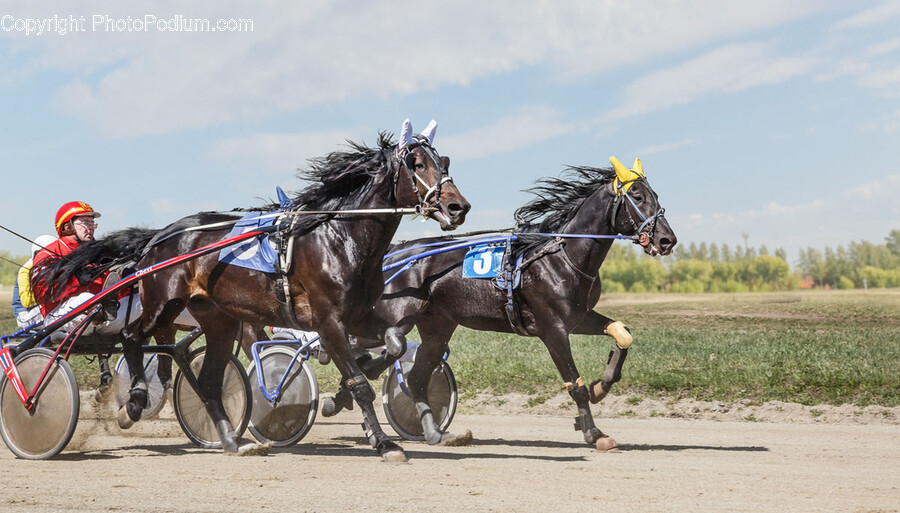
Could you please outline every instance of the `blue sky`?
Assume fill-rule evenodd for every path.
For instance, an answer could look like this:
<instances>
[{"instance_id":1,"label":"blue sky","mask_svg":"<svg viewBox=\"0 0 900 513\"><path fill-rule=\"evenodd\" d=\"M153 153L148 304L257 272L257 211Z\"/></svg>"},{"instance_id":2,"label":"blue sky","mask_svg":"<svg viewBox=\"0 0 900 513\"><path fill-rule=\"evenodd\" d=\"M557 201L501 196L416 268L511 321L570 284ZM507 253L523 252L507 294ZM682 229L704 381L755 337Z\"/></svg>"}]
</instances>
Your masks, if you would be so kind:
<instances>
[{"instance_id":1,"label":"blue sky","mask_svg":"<svg viewBox=\"0 0 900 513\"><path fill-rule=\"evenodd\" d=\"M307 160L340 148L346 139L373 145L380 129L396 133L407 116L420 131L432 118L440 122L434 146L452 159L451 175L474 207L463 230L508 227L536 178L558 175L566 165L607 166L611 154L628 164L639 157L680 241L740 245L746 231L751 246L784 247L793 258L799 248L833 246L863 240L881 244L900 219L900 2L791 1L723 2L679 0L650 2L552 1L361 2L319 1L268 3L211 1L199 2L4 2L0 7L0 167L5 187L3 225L30 236L51 232L55 210L67 200L84 200L103 213L98 235L129 226L161 227L193 212L257 205L274 195L274 186L301 189L295 170ZM252 31L176 32L175 20L252 20ZM437 223L403 222L397 239L438 233ZM0 232L0 249L24 255L28 244Z\"/></svg>"}]
</instances>

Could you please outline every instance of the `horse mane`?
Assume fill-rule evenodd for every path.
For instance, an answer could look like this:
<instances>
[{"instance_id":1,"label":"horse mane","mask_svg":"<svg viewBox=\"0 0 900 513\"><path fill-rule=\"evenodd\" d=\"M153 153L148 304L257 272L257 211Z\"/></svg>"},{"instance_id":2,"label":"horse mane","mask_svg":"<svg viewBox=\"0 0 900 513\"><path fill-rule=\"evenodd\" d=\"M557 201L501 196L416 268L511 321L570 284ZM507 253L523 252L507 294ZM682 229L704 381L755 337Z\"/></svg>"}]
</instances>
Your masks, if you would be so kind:
<instances>
[{"instance_id":1,"label":"horse mane","mask_svg":"<svg viewBox=\"0 0 900 513\"><path fill-rule=\"evenodd\" d=\"M50 297L58 297L74 276L86 277L82 274L87 269L93 280L112 265L139 257L141 251L159 230L133 227L111 233L103 238L82 243L74 251L64 256L51 256L42 261L40 268L36 266L31 269L32 288L36 285L45 287Z\"/></svg>"},{"instance_id":2,"label":"horse mane","mask_svg":"<svg viewBox=\"0 0 900 513\"><path fill-rule=\"evenodd\" d=\"M521 232L513 246L513 254L518 255L532 250L548 241L546 237L533 235L529 236L529 232L536 233L555 233L565 225L586 199L600 187L612 182L616 176L615 171L611 168L599 168L587 166L568 166L561 174L559 178L543 178L537 181L536 186L524 191L533 193L536 197L515 211L516 232Z\"/></svg>"},{"instance_id":3,"label":"horse mane","mask_svg":"<svg viewBox=\"0 0 900 513\"><path fill-rule=\"evenodd\" d=\"M377 148L371 148L366 145L347 140L348 150L332 152L323 157L309 159L307 169L298 169L297 177L311 184L295 194L287 210L342 210L372 186L376 177L388 171L389 167L389 150L396 145L391 132L381 131L378 137ZM296 237L309 232L317 226L332 218L334 214L298 216L293 233ZM282 209L278 203L270 203L260 208L248 209L271 211Z\"/></svg>"},{"instance_id":4,"label":"horse mane","mask_svg":"<svg viewBox=\"0 0 900 513\"><path fill-rule=\"evenodd\" d=\"M423 244L450 241L456 239L461 241L469 237L491 234L515 233L516 239L512 243L512 254L513 258L537 248L552 239L535 233L554 233L561 229L587 198L599 188L613 181L616 175L612 168L598 168L586 166L568 166L558 178L544 178L537 181L536 186L525 191L533 193L536 197L515 211L516 226L512 229L492 230L484 230L454 235L432 237L394 243L389 251L393 251L410 243Z\"/></svg>"}]
</instances>

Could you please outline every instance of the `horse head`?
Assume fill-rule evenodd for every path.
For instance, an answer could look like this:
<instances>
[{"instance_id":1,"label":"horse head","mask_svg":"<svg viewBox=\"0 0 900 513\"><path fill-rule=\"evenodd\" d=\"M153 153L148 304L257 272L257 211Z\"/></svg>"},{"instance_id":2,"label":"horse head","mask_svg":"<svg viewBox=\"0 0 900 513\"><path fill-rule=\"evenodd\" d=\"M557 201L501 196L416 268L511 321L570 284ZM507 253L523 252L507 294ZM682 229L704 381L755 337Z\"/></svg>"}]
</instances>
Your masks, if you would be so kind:
<instances>
[{"instance_id":1,"label":"horse head","mask_svg":"<svg viewBox=\"0 0 900 513\"><path fill-rule=\"evenodd\" d=\"M471 205L460 192L449 175L450 159L445 156L441 156L433 146L433 142L438 122L433 120L420 134L414 135L410 121L406 119L402 126L400 140L395 151L399 174L395 192L398 201L405 205L416 205L424 216L433 218L440 223L442 230L453 230L464 222ZM408 180L403 179L403 169Z\"/></svg>"},{"instance_id":2,"label":"horse head","mask_svg":"<svg viewBox=\"0 0 900 513\"><path fill-rule=\"evenodd\" d=\"M640 159L636 159L633 168L627 168L614 156L609 158L617 176L611 185L611 194L615 194L612 222L618 233L634 235L646 253L652 256L657 254L666 255L670 254L677 243L677 238L664 216L665 209L660 206L657 194L650 186L644 174Z\"/></svg>"}]
</instances>

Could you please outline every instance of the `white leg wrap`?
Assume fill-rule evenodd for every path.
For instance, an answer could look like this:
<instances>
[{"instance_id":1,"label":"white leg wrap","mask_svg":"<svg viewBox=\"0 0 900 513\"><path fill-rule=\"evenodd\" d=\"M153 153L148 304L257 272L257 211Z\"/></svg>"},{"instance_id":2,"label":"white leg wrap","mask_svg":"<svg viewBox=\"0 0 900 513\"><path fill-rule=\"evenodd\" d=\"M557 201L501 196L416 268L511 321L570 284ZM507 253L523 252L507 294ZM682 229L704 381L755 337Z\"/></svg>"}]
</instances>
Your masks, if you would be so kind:
<instances>
[{"instance_id":1,"label":"white leg wrap","mask_svg":"<svg viewBox=\"0 0 900 513\"><path fill-rule=\"evenodd\" d=\"M622 349L626 349L629 348L633 341L633 337L628 331L625 326L621 321L615 321L606 328L606 333L614 338L618 347Z\"/></svg>"}]
</instances>

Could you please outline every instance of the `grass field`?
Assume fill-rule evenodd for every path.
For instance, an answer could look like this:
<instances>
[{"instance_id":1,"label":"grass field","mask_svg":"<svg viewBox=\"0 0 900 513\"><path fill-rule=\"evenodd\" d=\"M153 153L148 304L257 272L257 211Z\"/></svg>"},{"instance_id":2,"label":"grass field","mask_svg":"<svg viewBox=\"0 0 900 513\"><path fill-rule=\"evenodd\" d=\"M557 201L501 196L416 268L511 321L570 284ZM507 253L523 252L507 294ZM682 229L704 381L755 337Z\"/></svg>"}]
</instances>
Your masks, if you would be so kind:
<instances>
[{"instance_id":1,"label":"grass field","mask_svg":"<svg viewBox=\"0 0 900 513\"><path fill-rule=\"evenodd\" d=\"M616 392L656 398L688 398L724 401L750 400L753 404L773 400L808 404L900 405L900 289L860 291L813 291L723 294L615 294L603 297L596 310L625 322L636 337ZM452 340L450 360L464 400L481 391L500 395L512 392L530 394L536 402L557 394L563 385L542 343L537 339L459 329ZM572 344L575 361L586 382L601 377L613 340L607 337L573 336ZM83 387L97 385L96 365L74 356L72 363ZM11 333L16 328L9 305L9 292L0 293L0 333ZM314 365L323 393L335 390L338 376L333 367ZM415 331L408 338L418 340Z\"/></svg>"}]
</instances>

